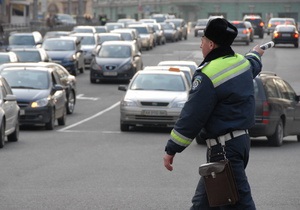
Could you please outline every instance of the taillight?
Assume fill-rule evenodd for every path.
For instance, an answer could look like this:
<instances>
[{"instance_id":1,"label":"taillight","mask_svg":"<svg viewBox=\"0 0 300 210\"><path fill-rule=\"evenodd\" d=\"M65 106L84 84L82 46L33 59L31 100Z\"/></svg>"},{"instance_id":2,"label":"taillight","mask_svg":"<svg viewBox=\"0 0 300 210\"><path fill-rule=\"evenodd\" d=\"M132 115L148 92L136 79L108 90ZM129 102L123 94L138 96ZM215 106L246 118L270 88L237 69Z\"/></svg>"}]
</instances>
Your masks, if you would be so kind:
<instances>
[{"instance_id":1,"label":"taillight","mask_svg":"<svg viewBox=\"0 0 300 210\"><path fill-rule=\"evenodd\" d=\"M263 118L262 123L265 124L269 124L269 119L267 119L269 116L270 115L269 110L269 103L266 101L264 101L262 107L263 105L262 110L262 116Z\"/></svg>"},{"instance_id":2,"label":"taillight","mask_svg":"<svg viewBox=\"0 0 300 210\"><path fill-rule=\"evenodd\" d=\"M248 34L249 30L248 32L248 29L244 29L242 33L244 34Z\"/></svg>"},{"instance_id":3,"label":"taillight","mask_svg":"<svg viewBox=\"0 0 300 210\"><path fill-rule=\"evenodd\" d=\"M264 23L262 22L261 21L259 25L262 27L264 26Z\"/></svg>"},{"instance_id":4,"label":"taillight","mask_svg":"<svg viewBox=\"0 0 300 210\"><path fill-rule=\"evenodd\" d=\"M278 32L274 32L273 36L274 38L278 38L279 37L279 33Z\"/></svg>"},{"instance_id":5,"label":"taillight","mask_svg":"<svg viewBox=\"0 0 300 210\"><path fill-rule=\"evenodd\" d=\"M294 38L299 38L299 34L298 33L294 33Z\"/></svg>"}]
</instances>

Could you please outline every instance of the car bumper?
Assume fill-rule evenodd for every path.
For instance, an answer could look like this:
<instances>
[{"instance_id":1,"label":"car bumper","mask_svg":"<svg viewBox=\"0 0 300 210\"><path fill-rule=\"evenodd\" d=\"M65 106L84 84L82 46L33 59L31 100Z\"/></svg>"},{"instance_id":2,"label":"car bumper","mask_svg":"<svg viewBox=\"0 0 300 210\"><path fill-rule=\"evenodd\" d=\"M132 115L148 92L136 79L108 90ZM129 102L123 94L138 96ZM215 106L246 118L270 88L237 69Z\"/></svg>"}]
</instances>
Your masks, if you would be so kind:
<instances>
[{"instance_id":1,"label":"car bumper","mask_svg":"<svg viewBox=\"0 0 300 210\"><path fill-rule=\"evenodd\" d=\"M102 71L91 69L90 70L90 79L93 80L130 80L133 76L135 74L135 70L132 69L123 71L112 71L110 72L106 71Z\"/></svg>"},{"instance_id":2,"label":"car bumper","mask_svg":"<svg viewBox=\"0 0 300 210\"><path fill-rule=\"evenodd\" d=\"M139 109L135 110L132 108L121 108L121 117L120 119L121 123L136 126L144 126L165 127L173 127L175 124L180 114L181 109L161 110Z\"/></svg>"},{"instance_id":3,"label":"car bumper","mask_svg":"<svg viewBox=\"0 0 300 210\"><path fill-rule=\"evenodd\" d=\"M20 114L21 112L19 121L21 125L29 125L44 124L50 121L52 114L52 110L53 110L51 106L45 106L47 107L33 108L21 108L20 112Z\"/></svg>"}]
</instances>

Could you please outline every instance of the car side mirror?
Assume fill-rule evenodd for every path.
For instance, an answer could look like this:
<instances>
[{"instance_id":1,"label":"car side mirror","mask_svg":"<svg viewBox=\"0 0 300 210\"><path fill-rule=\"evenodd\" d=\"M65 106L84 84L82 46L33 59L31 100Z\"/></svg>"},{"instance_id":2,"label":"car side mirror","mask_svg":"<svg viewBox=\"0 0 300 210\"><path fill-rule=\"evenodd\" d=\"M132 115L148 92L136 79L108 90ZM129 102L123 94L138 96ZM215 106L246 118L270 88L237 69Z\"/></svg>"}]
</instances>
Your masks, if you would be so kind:
<instances>
[{"instance_id":1,"label":"car side mirror","mask_svg":"<svg viewBox=\"0 0 300 210\"><path fill-rule=\"evenodd\" d=\"M17 99L15 95L9 94L8 93L4 99L4 101L16 101L16 99Z\"/></svg>"},{"instance_id":2,"label":"car side mirror","mask_svg":"<svg viewBox=\"0 0 300 210\"><path fill-rule=\"evenodd\" d=\"M59 91L64 90L63 86L59 84L55 84L52 89L55 91Z\"/></svg>"}]
</instances>

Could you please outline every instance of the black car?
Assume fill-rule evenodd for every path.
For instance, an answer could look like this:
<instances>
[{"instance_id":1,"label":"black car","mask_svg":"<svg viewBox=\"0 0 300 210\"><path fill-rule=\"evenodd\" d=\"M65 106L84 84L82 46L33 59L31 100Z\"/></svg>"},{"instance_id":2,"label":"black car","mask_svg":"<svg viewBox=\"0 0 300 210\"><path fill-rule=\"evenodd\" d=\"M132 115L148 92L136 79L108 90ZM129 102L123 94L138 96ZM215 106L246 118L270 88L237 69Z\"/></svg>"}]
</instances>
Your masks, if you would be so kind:
<instances>
[{"instance_id":1,"label":"black car","mask_svg":"<svg viewBox=\"0 0 300 210\"><path fill-rule=\"evenodd\" d=\"M129 81L137 71L142 70L143 66L143 62L142 60L141 53L138 48L137 43L133 41L105 41L99 48L99 49L94 55L94 57L91 63L90 76L90 83L96 83L97 81L112 80L118 80Z\"/></svg>"},{"instance_id":2,"label":"black car","mask_svg":"<svg viewBox=\"0 0 300 210\"><path fill-rule=\"evenodd\" d=\"M274 45L281 44L290 44L294 45L295 48L298 48L299 44L299 34L295 26L293 25L277 25L275 28L275 29L272 36L272 40L274 43Z\"/></svg>"},{"instance_id":3,"label":"black car","mask_svg":"<svg viewBox=\"0 0 300 210\"><path fill-rule=\"evenodd\" d=\"M255 126L250 129L249 132L250 136L253 137L266 136L268 139L268 143L272 146L280 146L283 141L283 137L290 135L297 135L298 142L300 139L300 108L299 97L289 83L284 80L272 72L261 72L254 80L255 95L256 103L256 107Z\"/></svg>"},{"instance_id":4,"label":"black car","mask_svg":"<svg viewBox=\"0 0 300 210\"><path fill-rule=\"evenodd\" d=\"M76 77L72 75L61 65L56 63L50 62L32 62L24 63L20 63L8 64L4 64L0 66L0 71L3 69L10 67L45 67L50 68L54 71L57 78L63 86L66 92L66 96L67 100L66 106L67 114L72 114L74 111L76 103L77 86L77 82Z\"/></svg>"},{"instance_id":5,"label":"black car","mask_svg":"<svg viewBox=\"0 0 300 210\"><path fill-rule=\"evenodd\" d=\"M271 146L281 146L283 142L283 137L291 135L296 135L299 142L300 140L300 108L299 97L289 83L284 80L272 72L263 71L253 80L254 84L255 102L256 107L255 116L255 124L249 131L249 135L252 137L257 137L266 136L268 140L268 144ZM198 135L195 140L199 144L203 144L206 142Z\"/></svg>"},{"instance_id":6,"label":"black car","mask_svg":"<svg viewBox=\"0 0 300 210\"><path fill-rule=\"evenodd\" d=\"M20 108L20 125L44 125L47 130L54 130L55 122L57 119L59 125L65 125L66 121L66 115L67 111L66 107L67 101L65 89L56 71L54 71L52 67L34 66L27 66L24 62L24 66L14 67L9 65L5 67L1 66L0 74L6 79L12 90L14 95L16 95L18 104Z\"/></svg>"},{"instance_id":7,"label":"black car","mask_svg":"<svg viewBox=\"0 0 300 210\"><path fill-rule=\"evenodd\" d=\"M251 22L252 25L254 30L254 35L256 35L260 37L258 38L263 38L264 36L264 25L265 25L262 19L259 15L245 15L243 19L244 21L248 21Z\"/></svg>"}]
</instances>

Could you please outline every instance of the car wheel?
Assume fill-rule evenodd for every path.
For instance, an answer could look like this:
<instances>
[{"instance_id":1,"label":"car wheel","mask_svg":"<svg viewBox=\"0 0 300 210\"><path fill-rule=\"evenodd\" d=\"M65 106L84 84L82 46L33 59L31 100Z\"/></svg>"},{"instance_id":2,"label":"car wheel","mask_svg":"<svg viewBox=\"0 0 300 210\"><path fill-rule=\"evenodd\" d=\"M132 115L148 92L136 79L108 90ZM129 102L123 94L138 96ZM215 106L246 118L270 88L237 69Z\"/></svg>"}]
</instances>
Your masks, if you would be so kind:
<instances>
[{"instance_id":1,"label":"car wheel","mask_svg":"<svg viewBox=\"0 0 300 210\"><path fill-rule=\"evenodd\" d=\"M120 130L124 132L129 131L129 125L128 124L120 123Z\"/></svg>"},{"instance_id":2,"label":"car wheel","mask_svg":"<svg viewBox=\"0 0 300 210\"><path fill-rule=\"evenodd\" d=\"M300 142L300 135L297 135L297 141Z\"/></svg>"},{"instance_id":3,"label":"car wheel","mask_svg":"<svg viewBox=\"0 0 300 210\"><path fill-rule=\"evenodd\" d=\"M90 82L92 83L96 83L96 79L90 78Z\"/></svg>"},{"instance_id":4,"label":"car wheel","mask_svg":"<svg viewBox=\"0 0 300 210\"><path fill-rule=\"evenodd\" d=\"M273 135L266 137L268 138L268 142L270 146L277 146L277 147L282 145L283 141L283 133L284 127L283 129L283 124L282 120L280 120L277 125L275 131Z\"/></svg>"},{"instance_id":5,"label":"car wheel","mask_svg":"<svg viewBox=\"0 0 300 210\"><path fill-rule=\"evenodd\" d=\"M202 145L206 144L206 143L205 139L201 138L199 134L197 135L195 141L196 139L197 144Z\"/></svg>"},{"instance_id":6,"label":"car wheel","mask_svg":"<svg viewBox=\"0 0 300 210\"><path fill-rule=\"evenodd\" d=\"M53 130L55 125L55 111L53 108L52 113L50 117L49 122L48 121L45 125L45 128L48 130Z\"/></svg>"},{"instance_id":7,"label":"car wheel","mask_svg":"<svg viewBox=\"0 0 300 210\"><path fill-rule=\"evenodd\" d=\"M296 42L294 46L296 47L294 48L296 48L300 47L299 46L298 42L297 44Z\"/></svg>"},{"instance_id":8,"label":"car wheel","mask_svg":"<svg viewBox=\"0 0 300 210\"><path fill-rule=\"evenodd\" d=\"M14 132L10 134L7 136L8 142L17 142L19 138L19 122L17 122L15 126L15 128Z\"/></svg>"},{"instance_id":9,"label":"car wheel","mask_svg":"<svg viewBox=\"0 0 300 210\"><path fill-rule=\"evenodd\" d=\"M5 127L4 122L1 123L0 132L0 148L3 148L5 143Z\"/></svg>"},{"instance_id":10,"label":"car wheel","mask_svg":"<svg viewBox=\"0 0 300 210\"><path fill-rule=\"evenodd\" d=\"M58 120L58 125L62 126L66 124L66 108L64 108L63 114L60 118L56 119Z\"/></svg>"},{"instance_id":11,"label":"car wheel","mask_svg":"<svg viewBox=\"0 0 300 210\"><path fill-rule=\"evenodd\" d=\"M72 114L74 111L76 101L74 92L72 90L69 94L67 104L67 108L66 106L67 110L67 114Z\"/></svg>"}]
</instances>

